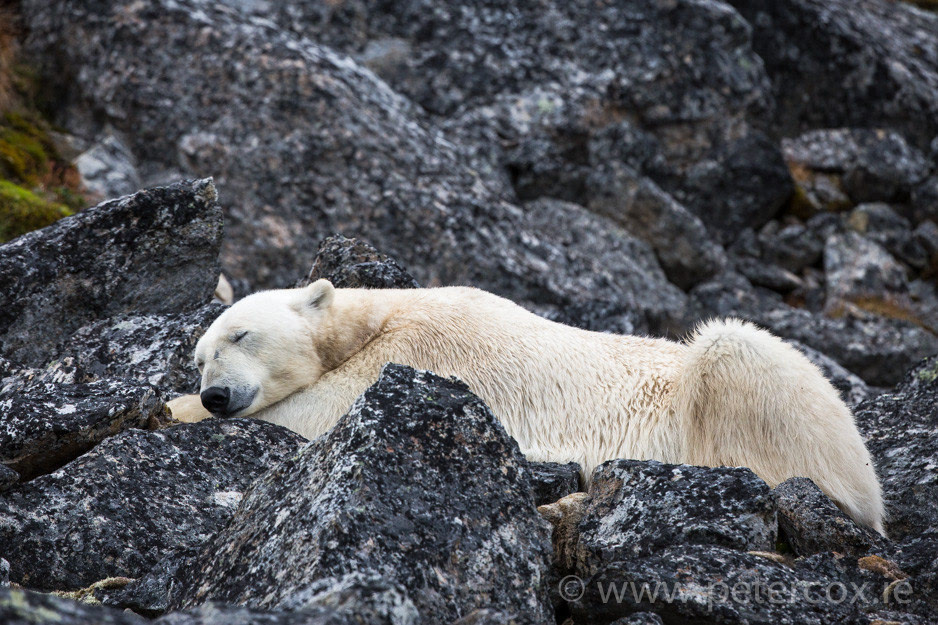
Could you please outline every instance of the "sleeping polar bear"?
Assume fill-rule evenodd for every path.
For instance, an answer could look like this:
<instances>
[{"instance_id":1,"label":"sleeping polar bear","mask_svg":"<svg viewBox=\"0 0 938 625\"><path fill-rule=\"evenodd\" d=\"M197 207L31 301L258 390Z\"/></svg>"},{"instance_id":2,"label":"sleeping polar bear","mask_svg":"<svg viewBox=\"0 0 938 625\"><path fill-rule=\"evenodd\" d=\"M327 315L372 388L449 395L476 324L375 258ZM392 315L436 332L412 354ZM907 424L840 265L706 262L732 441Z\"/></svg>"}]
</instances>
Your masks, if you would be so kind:
<instances>
[{"instance_id":1,"label":"sleeping polar bear","mask_svg":"<svg viewBox=\"0 0 938 625\"><path fill-rule=\"evenodd\" d=\"M460 378L489 405L529 459L538 461L579 462L587 476L602 462L615 457L712 466L748 466L772 487L792 476L810 477L857 522L883 533L881 491L873 465L848 408L820 371L795 349L751 324L733 320L703 324L686 344L659 339L590 332L548 321L503 298L469 287L399 290L338 289L321 279L305 288L261 292L245 298L225 311L198 342L194 357L202 375L201 402L215 416L250 416L283 425L311 439L325 433L376 380L384 363L393 362ZM192 412L194 395L171 403L174 413Z\"/></svg>"}]
</instances>

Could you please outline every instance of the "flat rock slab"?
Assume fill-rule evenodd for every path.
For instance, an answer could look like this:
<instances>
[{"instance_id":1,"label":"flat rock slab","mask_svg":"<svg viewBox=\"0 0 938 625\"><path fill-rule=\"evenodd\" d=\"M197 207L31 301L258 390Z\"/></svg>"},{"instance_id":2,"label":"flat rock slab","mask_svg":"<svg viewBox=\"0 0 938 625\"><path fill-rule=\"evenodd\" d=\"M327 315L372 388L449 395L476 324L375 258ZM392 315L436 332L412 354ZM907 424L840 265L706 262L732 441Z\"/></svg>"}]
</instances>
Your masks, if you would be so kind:
<instances>
[{"instance_id":1,"label":"flat rock slab","mask_svg":"<svg viewBox=\"0 0 938 625\"><path fill-rule=\"evenodd\" d=\"M108 437L130 428L144 428L166 418L163 398L157 389L147 384L115 379L76 384L61 384L43 379L42 373L26 368L2 379L0 390L0 462L19 473L25 479L52 471L75 458Z\"/></svg>"},{"instance_id":2,"label":"flat rock slab","mask_svg":"<svg viewBox=\"0 0 938 625\"><path fill-rule=\"evenodd\" d=\"M0 552L11 561L11 579L24 586L42 590L83 588L98 580L114 576L137 577L150 570L169 550L199 543L218 530L231 518L246 487L264 471L297 451L306 440L282 427L251 419L209 420L194 424L186 424L159 431L130 430L110 438L76 460L54 472L7 491L0 500Z\"/></svg>"},{"instance_id":3,"label":"flat rock slab","mask_svg":"<svg viewBox=\"0 0 938 625\"><path fill-rule=\"evenodd\" d=\"M314 594L316 579L372 573L405 587L425 622L449 623L480 608L491 608L515 615L519 623L554 622L546 587L550 549L547 530L534 505L525 458L486 406L464 384L398 365L387 365L379 378L332 430L256 482L246 495L230 524L207 543L173 601L179 608L213 601L264 608L303 608Z\"/></svg>"},{"instance_id":4,"label":"flat rock slab","mask_svg":"<svg viewBox=\"0 0 938 625\"><path fill-rule=\"evenodd\" d=\"M616 460L604 463L594 473L585 512L577 527L575 567L580 576L593 574L606 563L648 555L669 546L679 544L713 544L745 550L772 550L775 546L777 531L776 510L771 491L765 483L748 469L723 467L715 468L665 464L654 461Z\"/></svg>"},{"instance_id":5,"label":"flat rock slab","mask_svg":"<svg viewBox=\"0 0 938 625\"><path fill-rule=\"evenodd\" d=\"M103 203L0 246L0 355L34 367L43 365L57 355L56 350L73 332L90 322L129 312L156 314L191 310L209 301L218 277L218 256L222 231L222 217L212 180L198 180L151 189Z\"/></svg>"}]
</instances>

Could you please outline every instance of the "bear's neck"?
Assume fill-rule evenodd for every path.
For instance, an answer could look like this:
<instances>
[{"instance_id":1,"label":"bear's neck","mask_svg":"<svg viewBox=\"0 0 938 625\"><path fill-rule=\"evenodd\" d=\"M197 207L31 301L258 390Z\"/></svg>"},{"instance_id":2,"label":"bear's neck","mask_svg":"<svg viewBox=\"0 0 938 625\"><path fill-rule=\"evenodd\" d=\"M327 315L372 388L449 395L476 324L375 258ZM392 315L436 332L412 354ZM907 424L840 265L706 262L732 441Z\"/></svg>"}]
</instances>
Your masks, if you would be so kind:
<instances>
[{"instance_id":1,"label":"bear's neck","mask_svg":"<svg viewBox=\"0 0 938 625\"><path fill-rule=\"evenodd\" d=\"M320 335L329 338L317 347L318 354L326 370L335 369L361 350L366 345L382 333L407 292L402 290L390 289L337 289L330 313L323 321L324 328Z\"/></svg>"}]
</instances>

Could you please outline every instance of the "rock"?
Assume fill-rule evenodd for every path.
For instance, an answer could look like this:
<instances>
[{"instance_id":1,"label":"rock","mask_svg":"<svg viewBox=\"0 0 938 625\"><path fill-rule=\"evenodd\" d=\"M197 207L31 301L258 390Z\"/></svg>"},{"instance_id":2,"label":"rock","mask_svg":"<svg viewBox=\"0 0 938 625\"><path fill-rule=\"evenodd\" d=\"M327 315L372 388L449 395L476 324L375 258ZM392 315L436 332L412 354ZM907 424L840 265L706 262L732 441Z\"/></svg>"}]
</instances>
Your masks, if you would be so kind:
<instances>
[{"instance_id":1,"label":"rock","mask_svg":"<svg viewBox=\"0 0 938 625\"><path fill-rule=\"evenodd\" d=\"M860 378L843 367L831 358L806 345L794 340L788 340L787 342L795 347L811 361L840 393L842 400L851 408L857 405L872 394L873 390Z\"/></svg>"},{"instance_id":2,"label":"rock","mask_svg":"<svg viewBox=\"0 0 938 625\"><path fill-rule=\"evenodd\" d=\"M848 517L808 478L796 477L779 484L774 490L778 511L779 530L798 555L810 555L817 552L830 551L860 555L868 553L874 546L880 546L881 540L877 534L856 524Z\"/></svg>"},{"instance_id":3,"label":"rock","mask_svg":"<svg viewBox=\"0 0 938 625\"><path fill-rule=\"evenodd\" d=\"M921 242L914 238L912 224L888 205L883 203L872 203L857 206L848 218L849 226L857 232L886 249L891 254L911 267L921 270L926 267L929 259Z\"/></svg>"},{"instance_id":4,"label":"rock","mask_svg":"<svg viewBox=\"0 0 938 625\"><path fill-rule=\"evenodd\" d=\"M57 349L79 328L94 321L128 313L158 314L190 311L208 302L218 274L217 258L221 237L221 212L217 205L215 188L210 180L200 180L147 190L93 207L0 246L0 355L31 366L41 366L57 355Z\"/></svg>"},{"instance_id":5,"label":"rock","mask_svg":"<svg viewBox=\"0 0 938 625\"><path fill-rule=\"evenodd\" d=\"M436 118L446 118L446 129L482 152L480 170L506 170L521 200L549 197L581 203L591 193L587 175L594 166L619 161L648 176L725 238L741 223L757 226L774 214L791 193L791 184L777 145L765 138L763 125L774 107L761 61L752 51L750 26L724 3L678 1L662 3L631 1L590 6L554 1L538 4L495 5L478 0L462 0L445 8L430 0L410 0L391 9L377 1L361 0L328 11L294 2L272 12L272 20L350 55L360 54L370 41L405 40L409 51L384 78ZM653 167L642 167L641 155L650 152L658 155ZM634 150L635 138L650 149Z\"/></svg>"},{"instance_id":6,"label":"rock","mask_svg":"<svg viewBox=\"0 0 938 625\"><path fill-rule=\"evenodd\" d=\"M420 288L419 283L402 267L393 259L379 252L366 242L356 239L349 239L340 235L333 235L322 241L308 276L301 286L311 283L319 279L328 279L336 288Z\"/></svg>"},{"instance_id":7,"label":"rock","mask_svg":"<svg viewBox=\"0 0 938 625\"><path fill-rule=\"evenodd\" d=\"M193 359L195 344L212 322L225 309L221 304L209 303L191 312L174 314L117 316L92 323L79 329L60 349L61 359L52 365L53 369L67 369L76 381L90 381L102 378L123 378L153 385L164 391L181 394L198 392L200 376Z\"/></svg>"},{"instance_id":8,"label":"rock","mask_svg":"<svg viewBox=\"0 0 938 625\"><path fill-rule=\"evenodd\" d=\"M10 565L8 561L4 558L0 558L0 587L9 587L10 583L9 577L10 575Z\"/></svg>"},{"instance_id":9,"label":"rock","mask_svg":"<svg viewBox=\"0 0 938 625\"><path fill-rule=\"evenodd\" d=\"M901 379L902 373L922 358L938 352L938 337L912 322L875 316L860 312L833 319L785 304L777 293L755 288L738 274L727 272L716 279L697 286L691 292L688 315L693 318L723 317L732 316L750 320L784 338L794 340L820 351L832 358L869 384L876 386L889 386Z\"/></svg>"},{"instance_id":10,"label":"rock","mask_svg":"<svg viewBox=\"0 0 938 625\"><path fill-rule=\"evenodd\" d=\"M912 316L907 312L911 305L908 296L909 287L906 277L906 269L878 244L854 232L850 232L842 235L834 234L827 240L824 253L824 265L827 282L826 312L832 316L842 315L846 306L855 305L862 309L893 316Z\"/></svg>"},{"instance_id":11,"label":"rock","mask_svg":"<svg viewBox=\"0 0 938 625\"><path fill-rule=\"evenodd\" d=\"M548 623L554 618L546 592L549 552L547 531L535 509L524 457L488 409L463 384L397 365L386 365L379 380L329 432L256 482L228 526L204 545L197 564L172 602L183 608L211 601L269 609L302 608L316 591L314 579L372 573L406 588L423 621L447 623L482 607L514 614L521 623Z\"/></svg>"},{"instance_id":12,"label":"rock","mask_svg":"<svg viewBox=\"0 0 938 625\"><path fill-rule=\"evenodd\" d=\"M138 577L154 565L171 549L197 544L228 523L248 485L273 464L295 453L305 439L281 427L251 419L209 420L153 432L130 430L112 437L59 470L7 491L0 501L0 552L11 560L13 581L40 590L80 588L111 576Z\"/></svg>"},{"instance_id":13,"label":"rock","mask_svg":"<svg viewBox=\"0 0 938 625\"><path fill-rule=\"evenodd\" d=\"M775 506L769 487L747 468L713 468L663 464L655 461L615 460L604 463L594 473L587 506L577 528L575 570L581 578L589 577L611 562L644 557L672 545L711 544L746 550L772 550L775 546L777 527Z\"/></svg>"},{"instance_id":14,"label":"rock","mask_svg":"<svg viewBox=\"0 0 938 625\"><path fill-rule=\"evenodd\" d=\"M4 464L0 464L0 493L8 489L20 481L20 474L8 467Z\"/></svg>"},{"instance_id":15,"label":"rock","mask_svg":"<svg viewBox=\"0 0 938 625\"><path fill-rule=\"evenodd\" d=\"M640 611L656 612L667 622L715 623L741 625L823 625L827 623L865 623L856 604L848 600L839 602L826 600L824 593L835 580L807 571L796 571L763 557L713 545L686 545L668 548L655 555L612 562L584 583L582 595L570 604L577 623L603 623Z\"/></svg>"},{"instance_id":16,"label":"rock","mask_svg":"<svg viewBox=\"0 0 938 625\"><path fill-rule=\"evenodd\" d=\"M938 538L938 471L938 412L934 411L938 402L938 358L934 357L921 363L906 374L903 380L893 391L867 400L855 409L857 424L866 441L880 475L889 514L886 525L887 535L896 540L909 536Z\"/></svg>"},{"instance_id":17,"label":"rock","mask_svg":"<svg viewBox=\"0 0 938 625\"><path fill-rule=\"evenodd\" d=\"M921 183L913 189L911 199L910 213L909 217L915 223L938 222L938 175L934 175ZM934 155L931 160L935 162L936 158Z\"/></svg>"},{"instance_id":18,"label":"rock","mask_svg":"<svg viewBox=\"0 0 938 625\"><path fill-rule=\"evenodd\" d=\"M529 466L535 505L540 506L553 503L570 494L580 491L580 476L581 468L579 464L572 462L564 464L549 462L531 462Z\"/></svg>"},{"instance_id":19,"label":"rock","mask_svg":"<svg viewBox=\"0 0 938 625\"><path fill-rule=\"evenodd\" d=\"M386 625L416 625L419 621L418 612L402 587L377 577L350 575L340 579L328 578L312 582L302 608L288 611L265 611L239 606L209 603L187 610L166 615L154 621L154 625Z\"/></svg>"},{"instance_id":20,"label":"rock","mask_svg":"<svg viewBox=\"0 0 938 625\"><path fill-rule=\"evenodd\" d=\"M40 625L44 624L67 625L147 625L149 621L132 613L123 612L102 606L91 605L49 594L38 593L16 588L0 588L0 622L10 625Z\"/></svg>"},{"instance_id":21,"label":"rock","mask_svg":"<svg viewBox=\"0 0 938 625\"><path fill-rule=\"evenodd\" d=\"M726 256L722 247L712 241L703 222L649 180L642 178L629 168L621 166L601 168L592 174L587 183L592 190L588 206L591 211L606 216L651 245L669 281L682 288L687 289L719 272L726 264Z\"/></svg>"},{"instance_id":22,"label":"rock","mask_svg":"<svg viewBox=\"0 0 938 625\"><path fill-rule=\"evenodd\" d=\"M812 128L869 127L895 128L924 150L938 133L938 49L933 45L938 36L938 15L917 9L907 4L882 0L730 0L753 27L753 45L772 81L777 107L776 122L782 135L791 136Z\"/></svg>"},{"instance_id":23,"label":"rock","mask_svg":"<svg viewBox=\"0 0 938 625\"><path fill-rule=\"evenodd\" d=\"M622 618L614 620L610 625L664 625L664 621L657 614L650 612L638 612Z\"/></svg>"},{"instance_id":24,"label":"rock","mask_svg":"<svg viewBox=\"0 0 938 625\"><path fill-rule=\"evenodd\" d=\"M82 454L108 437L124 430L159 424L169 419L162 396L153 386L116 379L79 384L61 384L43 380L35 370L23 370L12 376L3 378L0 390L0 420L5 424L0 430L0 462L27 479L52 471Z\"/></svg>"},{"instance_id":25,"label":"rock","mask_svg":"<svg viewBox=\"0 0 938 625\"><path fill-rule=\"evenodd\" d=\"M650 331L677 324L683 313L684 296L665 279L652 252L603 219L572 205L553 205L548 219L512 204L513 192L499 177L472 168L459 138L444 135L409 101L348 58L318 44L330 42L296 35L230 7L198 0L166 0L143 4L130 0L27 2L21 6L30 35L28 46L43 62L49 88L69 93L74 108L62 112L62 120L98 119L125 135L140 167L216 175L227 206L222 259L226 277L250 280L254 289L292 285L309 266L309 252L322 238L336 232L365 239L409 268L421 285L472 284L559 315L576 306L630 310L655 326L638 329ZM745 27L726 16L719 18L739 32ZM577 245L566 244L575 228Z\"/></svg>"},{"instance_id":26,"label":"rock","mask_svg":"<svg viewBox=\"0 0 938 625\"><path fill-rule=\"evenodd\" d=\"M133 193L143 186L138 172L133 154L120 138L112 134L107 134L94 145L83 152L75 159L74 164L80 175L85 189L100 201L110 198L115 198Z\"/></svg>"},{"instance_id":27,"label":"rock","mask_svg":"<svg viewBox=\"0 0 938 625\"><path fill-rule=\"evenodd\" d=\"M925 156L917 149L909 145L899 132L864 128L841 128L832 130L817 130L808 132L794 139L783 140L782 145L785 156L789 164L810 170L837 174L841 177L843 188L854 202L887 202L899 200L908 201L913 189L928 174L929 166Z\"/></svg>"}]
</instances>

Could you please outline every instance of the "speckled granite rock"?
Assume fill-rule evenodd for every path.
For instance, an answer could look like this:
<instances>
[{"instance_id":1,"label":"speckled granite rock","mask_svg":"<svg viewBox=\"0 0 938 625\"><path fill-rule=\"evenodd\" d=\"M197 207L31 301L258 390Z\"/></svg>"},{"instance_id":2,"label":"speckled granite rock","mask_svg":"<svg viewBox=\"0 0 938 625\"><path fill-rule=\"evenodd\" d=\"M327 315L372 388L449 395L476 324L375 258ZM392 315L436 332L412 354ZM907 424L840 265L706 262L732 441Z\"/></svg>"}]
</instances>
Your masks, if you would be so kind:
<instances>
[{"instance_id":1,"label":"speckled granite rock","mask_svg":"<svg viewBox=\"0 0 938 625\"><path fill-rule=\"evenodd\" d=\"M0 500L0 551L11 561L13 581L40 590L81 588L109 576L141 576L169 550L201 542L228 522L249 483L271 466L294 453L306 440L281 427L250 419L212 420L152 432L131 430L110 438L63 468L6 492Z\"/></svg>"},{"instance_id":2,"label":"speckled granite rock","mask_svg":"<svg viewBox=\"0 0 938 625\"><path fill-rule=\"evenodd\" d=\"M778 508L779 531L798 555L809 555L823 551L857 554L868 554L874 547L881 546L882 539L875 533L858 525L848 517L808 478L796 477L787 480L776 487L774 492Z\"/></svg>"},{"instance_id":3,"label":"speckled granite rock","mask_svg":"<svg viewBox=\"0 0 938 625\"><path fill-rule=\"evenodd\" d=\"M846 307L857 304L861 309L870 306L870 302L882 303L882 307L891 306L898 310L910 307L908 295L909 288L906 276L908 270L879 245L855 232L830 236L825 244L824 263L826 282L826 295L825 310L833 316L842 315Z\"/></svg>"},{"instance_id":4,"label":"speckled granite rock","mask_svg":"<svg viewBox=\"0 0 938 625\"><path fill-rule=\"evenodd\" d=\"M311 592L312 580L355 573L376 574L407 589L423 620L448 623L482 606L516 614L521 623L546 623L553 620L546 589L549 549L547 531L535 509L528 481L527 462L485 405L460 383L397 365L387 365L378 380L332 430L253 484L228 526L204 545L197 566L174 598L174 606L194 606L210 600L262 608L301 607Z\"/></svg>"},{"instance_id":5,"label":"speckled granite rock","mask_svg":"<svg viewBox=\"0 0 938 625\"><path fill-rule=\"evenodd\" d=\"M102 606L88 605L77 601L48 594L38 593L22 589L0 588L0 621L6 625L146 625L150 622L137 615Z\"/></svg>"},{"instance_id":6,"label":"speckled granite rock","mask_svg":"<svg viewBox=\"0 0 938 625\"><path fill-rule=\"evenodd\" d=\"M90 208L38 231L31 232L0 247L0 355L30 366L41 366L57 355L57 348L84 324L124 313L174 313L194 309L208 302L218 276L217 254L221 243L222 218L212 180L199 180L146 190Z\"/></svg>"},{"instance_id":7,"label":"speckled granite rock","mask_svg":"<svg viewBox=\"0 0 938 625\"><path fill-rule=\"evenodd\" d=\"M710 544L745 550L773 550L775 545L777 529L775 504L769 487L747 468L713 468L664 464L654 461L615 460L604 463L594 472L586 509L577 527L575 569L582 578L592 575L611 562L646 556L671 545Z\"/></svg>"},{"instance_id":8,"label":"speckled granite rock","mask_svg":"<svg viewBox=\"0 0 938 625\"><path fill-rule=\"evenodd\" d=\"M420 288L419 283L399 264L393 259L381 253L369 244L359 239L350 239L337 234L322 240L308 277L299 286L303 286L319 279L327 279L337 288Z\"/></svg>"},{"instance_id":9,"label":"speckled granite rock","mask_svg":"<svg viewBox=\"0 0 938 625\"><path fill-rule=\"evenodd\" d=\"M322 46L318 39L301 37L225 5L197 0L159 0L142 4L132 0L30 0L21 4L31 50L41 59L50 90L60 87L82 111L63 114L63 121L98 120L122 132L141 167L216 176L227 205L222 258L226 277L250 280L254 289L291 285L308 269L312 251L322 238L336 232L365 239L406 266L423 285L472 284L557 313L586 304L594 313L610 303L644 321L638 331L652 331L676 322L683 314L684 294L668 282L648 245L579 206L555 205L546 216L518 207L510 187L501 178L471 167L462 143L427 123L413 103L347 57ZM570 230L577 230L577 245L567 245ZM743 29L726 15L721 22ZM96 134L95 127L77 129Z\"/></svg>"},{"instance_id":10,"label":"speckled granite rock","mask_svg":"<svg viewBox=\"0 0 938 625\"><path fill-rule=\"evenodd\" d=\"M67 369L75 381L89 381L101 378L124 378L151 384L164 391L180 394L198 392L200 376L193 360L194 345L212 322L225 309L221 304L209 303L191 312L174 314L118 316L92 323L78 330L60 349L60 361L52 365L53 369Z\"/></svg>"},{"instance_id":11,"label":"speckled granite rock","mask_svg":"<svg viewBox=\"0 0 938 625\"><path fill-rule=\"evenodd\" d=\"M863 402L854 410L859 430L866 440L880 475L889 514L886 525L887 533L894 539L928 536L938 541L938 419L938 356L924 361L907 373L901 383L893 390Z\"/></svg>"},{"instance_id":12,"label":"speckled granite rock","mask_svg":"<svg viewBox=\"0 0 938 625\"><path fill-rule=\"evenodd\" d=\"M153 625L417 625L420 621L418 611L402 586L391 583L379 577L353 574L338 578L322 578L311 583L303 597L292 606L289 611L275 610L268 611L239 606L209 603L190 609L168 614L156 620Z\"/></svg>"},{"instance_id":13,"label":"speckled granite rock","mask_svg":"<svg viewBox=\"0 0 938 625\"><path fill-rule=\"evenodd\" d=\"M0 380L0 461L26 479L52 471L88 450L106 438L129 428L142 428L168 420L162 394L151 385L117 379L78 384L62 384L45 380L42 371L26 369Z\"/></svg>"},{"instance_id":14,"label":"speckled granite rock","mask_svg":"<svg viewBox=\"0 0 938 625\"><path fill-rule=\"evenodd\" d=\"M900 131L924 150L938 133L938 51L934 44L938 36L938 14L917 9L909 3L884 0L729 0L753 27L753 46L765 64L777 102L776 126L783 136L792 136L812 128L873 127L892 128Z\"/></svg>"},{"instance_id":15,"label":"speckled granite rock","mask_svg":"<svg viewBox=\"0 0 938 625\"><path fill-rule=\"evenodd\" d=\"M570 604L576 623L596 624L605 623L637 611L650 611L659 614L666 623L719 623L723 625L827 625L831 623L857 624L870 622L849 597L843 602L825 601L824 594L834 579L809 571L794 571L787 566L762 557L714 545L688 545L668 548L656 555L611 563L584 582L582 595Z\"/></svg>"},{"instance_id":16,"label":"speckled granite rock","mask_svg":"<svg viewBox=\"0 0 938 625\"><path fill-rule=\"evenodd\" d=\"M538 506L553 503L570 494L581 490L580 483L580 474L581 468L579 464L572 462L564 464L548 462L531 462L529 466L535 503Z\"/></svg>"}]
</instances>

